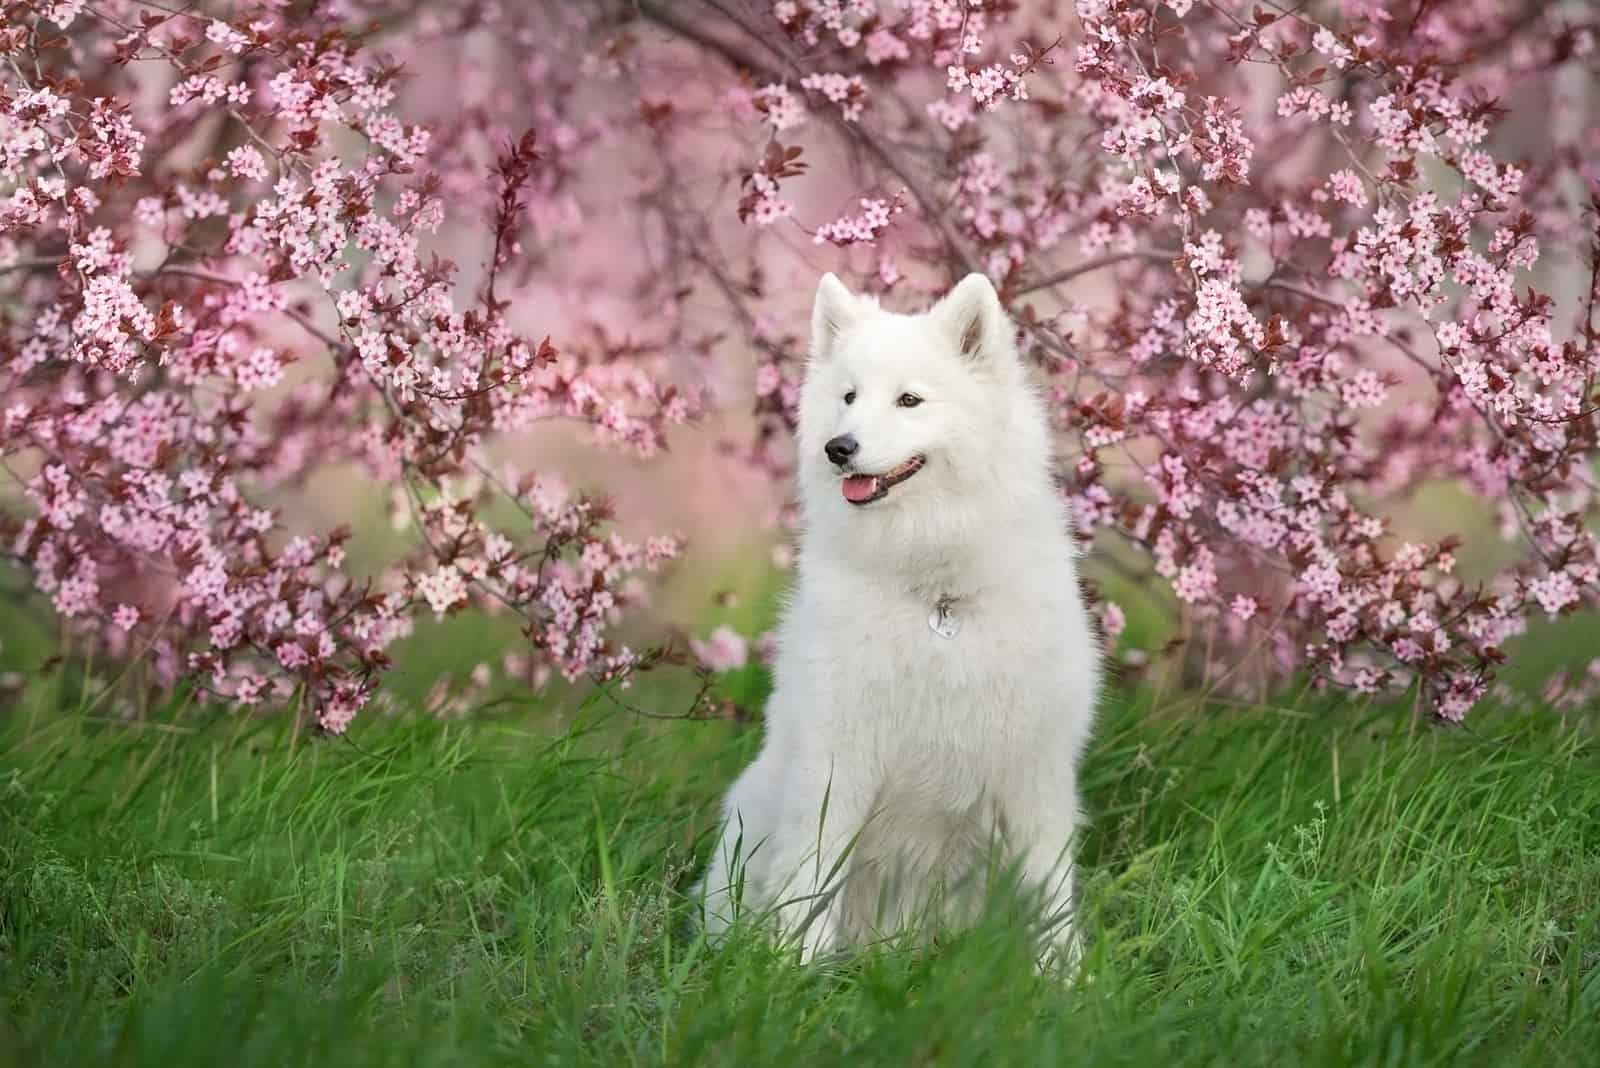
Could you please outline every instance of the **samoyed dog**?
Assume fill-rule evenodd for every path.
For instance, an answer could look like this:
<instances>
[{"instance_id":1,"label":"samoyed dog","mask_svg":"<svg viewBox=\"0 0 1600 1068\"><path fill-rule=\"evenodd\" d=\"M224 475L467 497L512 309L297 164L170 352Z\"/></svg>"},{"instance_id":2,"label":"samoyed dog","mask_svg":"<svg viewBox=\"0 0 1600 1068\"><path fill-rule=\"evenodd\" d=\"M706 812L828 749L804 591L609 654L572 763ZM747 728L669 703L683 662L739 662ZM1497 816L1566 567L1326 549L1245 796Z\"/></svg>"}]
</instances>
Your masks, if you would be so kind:
<instances>
[{"instance_id":1,"label":"samoyed dog","mask_svg":"<svg viewBox=\"0 0 1600 1068\"><path fill-rule=\"evenodd\" d=\"M763 749L726 797L722 837L702 884L706 929L715 940L739 914L765 919L799 942L802 960L894 934L925 920L960 923L999 870L1014 873L1038 900L1047 924L1040 958L1071 964L1079 944L1071 919L1073 837L1080 818L1075 776L1090 729L1100 681L1099 649L1078 588L1067 508L1053 482L1049 425L1015 348L1014 329L988 279L973 273L922 315L891 314L827 274L817 289L798 437L802 530L795 585L780 624Z\"/></svg>"}]
</instances>

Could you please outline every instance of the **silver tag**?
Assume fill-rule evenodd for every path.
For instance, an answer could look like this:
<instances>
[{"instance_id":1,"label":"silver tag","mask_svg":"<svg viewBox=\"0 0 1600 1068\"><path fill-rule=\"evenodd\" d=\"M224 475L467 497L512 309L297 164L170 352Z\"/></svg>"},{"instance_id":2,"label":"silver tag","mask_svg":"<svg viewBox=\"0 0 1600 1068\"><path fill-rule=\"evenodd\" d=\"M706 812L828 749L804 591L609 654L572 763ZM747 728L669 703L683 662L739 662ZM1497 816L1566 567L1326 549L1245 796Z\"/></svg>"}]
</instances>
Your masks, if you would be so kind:
<instances>
[{"instance_id":1,"label":"silver tag","mask_svg":"<svg viewBox=\"0 0 1600 1068\"><path fill-rule=\"evenodd\" d=\"M953 612L954 600L949 598L941 598L930 613L928 620L929 627L936 634L945 639L955 639L961 628L961 620Z\"/></svg>"}]
</instances>

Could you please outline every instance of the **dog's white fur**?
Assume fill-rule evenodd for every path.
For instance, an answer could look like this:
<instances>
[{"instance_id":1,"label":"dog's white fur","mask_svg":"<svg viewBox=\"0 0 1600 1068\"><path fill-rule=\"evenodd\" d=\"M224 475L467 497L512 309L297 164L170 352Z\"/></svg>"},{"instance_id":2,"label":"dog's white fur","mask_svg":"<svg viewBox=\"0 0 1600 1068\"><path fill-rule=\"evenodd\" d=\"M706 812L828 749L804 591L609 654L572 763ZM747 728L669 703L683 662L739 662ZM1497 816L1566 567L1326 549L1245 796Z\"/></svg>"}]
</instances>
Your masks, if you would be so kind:
<instances>
[{"instance_id":1,"label":"dog's white fur","mask_svg":"<svg viewBox=\"0 0 1600 1068\"><path fill-rule=\"evenodd\" d=\"M1049 425L1015 348L1012 326L988 280L972 274L923 315L896 315L847 290L831 273L820 280L813 312L812 357L802 395L798 443L803 525L797 582L780 627L764 748L728 792L722 838L701 887L709 934L720 936L737 913L765 915L799 939L804 959L903 929L917 916L970 916L971 896L957 909L954 886L984 886L992 844L1036 892L1054 924L1044 952L1058 960L1076 958L1077 935L1070 920L1073 836L1080 816L1075 777L1091 724L1100 682L1099 651L1078 588L1068 513L1053 483ZM845 473L885 473L917 454L927 458L922 469L872 504L852 505L840 490ZM844 473L825 457L825 442L848 432L860 445ZM929 618L940 598L953 598L954 638L934 633ZM896 404L906 392L924 399L916 408Z\"/></svg>"}]
</instances>

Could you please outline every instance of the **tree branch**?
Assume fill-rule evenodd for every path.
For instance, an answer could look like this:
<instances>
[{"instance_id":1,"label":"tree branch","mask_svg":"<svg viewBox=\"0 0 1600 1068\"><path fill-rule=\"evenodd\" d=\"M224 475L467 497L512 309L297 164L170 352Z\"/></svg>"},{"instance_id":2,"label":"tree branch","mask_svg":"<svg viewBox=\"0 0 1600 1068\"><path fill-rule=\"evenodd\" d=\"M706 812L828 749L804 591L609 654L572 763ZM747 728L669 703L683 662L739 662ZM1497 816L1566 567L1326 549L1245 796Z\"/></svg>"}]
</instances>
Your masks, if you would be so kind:
<instances>
[{"instance_id":1,"label":"tree branch","mask_svg":"<svg viewBox=\"0 0 1600 1068\"><path fill-rule=\"evenodd\" d=\"M1158 249L1138 249L1126 252L1107 254L1081 263L1024 285L1014 291L1014 296L1021 296L1064 283L1078 277L1128 260L1141 259L1153 262L1166 262L1175 259L1180 253L1174 250Z\"/></svg>"},{"instance_id":2,"label":"tree branch","mask_svg":"<svg viewBox=\"0 0 1600 1068\"><path fill-rule=\"evenodd\" d=\"M823 112L831 125L872 156L903 185L920 206L924 216L938 231L955 268L953 277L976 270L976 261L947 220L940 204L915 175L911 166L894 152L884 139L859 122L846 122L835 108ZM717 55L734 67L749 71L751 75L768 82L779 83L786 81L785 76L728 40L709 32L705 28L681 14L681 3L673 6L654 0L633 0L632 8L640 15L676 35ZM770 51L776 51L758 35L741 25L744 34ZM803 72L793 61L785 58L785 63L798 74Z\"/></svg>"}]
</instances>

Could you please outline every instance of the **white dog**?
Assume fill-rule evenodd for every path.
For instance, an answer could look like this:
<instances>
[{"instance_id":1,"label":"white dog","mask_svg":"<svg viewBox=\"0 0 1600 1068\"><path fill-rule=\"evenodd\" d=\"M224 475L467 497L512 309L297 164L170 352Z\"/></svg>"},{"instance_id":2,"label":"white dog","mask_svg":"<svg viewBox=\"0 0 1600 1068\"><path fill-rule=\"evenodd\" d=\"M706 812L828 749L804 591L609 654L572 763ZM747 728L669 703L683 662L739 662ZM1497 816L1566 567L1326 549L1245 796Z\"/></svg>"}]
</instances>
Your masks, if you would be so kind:
<instances>
[{"instance_id":1,"label":"white dog","mask_svg":"<svg viewBox=\"0 0 1600 1068\"><path fill-rule=\"evenodd\" d=\"M997 853L1039 894L1052 924L1045 956L1070 963L1078 942L1071 922L1072 842L1079 817L1075 774L1090 730L1100 682L1099 648L1080 595L1067 510L1053 483L1049 422L1016 351L1013 328L988 280L971 274L926 314L895 315L848 291L831 273L820 280L813 312L812 357L802 395L798 444L803 523L797 582L780 627L764 748L729 791L722 839L702 885L708 933L717 937L738 912L768 917L799 940L803 959L907 928L917 916L968 917Z\"/></svg>"}]
</instances>

